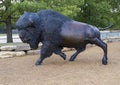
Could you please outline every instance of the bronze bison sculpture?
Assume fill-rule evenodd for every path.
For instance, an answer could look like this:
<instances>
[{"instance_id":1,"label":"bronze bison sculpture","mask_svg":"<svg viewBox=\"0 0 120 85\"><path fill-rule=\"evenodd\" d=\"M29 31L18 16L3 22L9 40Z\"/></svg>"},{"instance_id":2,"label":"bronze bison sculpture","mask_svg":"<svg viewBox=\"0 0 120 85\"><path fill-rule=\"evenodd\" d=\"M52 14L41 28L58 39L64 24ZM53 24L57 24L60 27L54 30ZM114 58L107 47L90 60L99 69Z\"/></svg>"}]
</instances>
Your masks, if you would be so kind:
<instances>
[{"instance_id":1,"label":"bronze bison sculpture","mask_svg":"<svg viewBox=\"0 0 120 85\"><path fill-rule=\"evenodd\" d=\"M19 36L24 43L28 43L32 49L36 49L38 48L38 44L41 42L42 44L40 56L41 57L37 60L36 65L40 65L43 61L46 58L52 55L52 53L54 53L60 55L64 60L66 59L66 55L61 51L64 47L73 48L77 49L76 50L76 52L71 56L70 61L74 61L74 60L78 54L86 49L86 45L90 43L90 44L94 44L102 48L104 52L102 62L105 66L107 63L108 58L107 57L107 44L102 41L100 37L100 30L104 30L111 27L111 26L101 29L96 28L96 27L89 24L84 23L76 21L73 20L57 12L50 10L42 10L36 13L28 12L27 12L22 15L18 20L16 23L16 26L18 30L19 34Z\"/></svg>"}]
</instances>

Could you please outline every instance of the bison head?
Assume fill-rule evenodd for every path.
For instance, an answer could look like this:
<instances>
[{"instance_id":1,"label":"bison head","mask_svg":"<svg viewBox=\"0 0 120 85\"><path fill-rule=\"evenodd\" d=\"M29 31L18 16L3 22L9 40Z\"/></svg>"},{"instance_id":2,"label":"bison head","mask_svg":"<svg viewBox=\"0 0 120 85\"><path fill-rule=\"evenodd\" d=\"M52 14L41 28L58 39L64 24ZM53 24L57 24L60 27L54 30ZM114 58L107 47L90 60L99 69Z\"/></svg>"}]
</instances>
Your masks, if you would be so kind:
<instances>
[{"instance_id":1,"label":"bison head","mask_svg":"<svg viewBox=\"0 0 120 85\"><path fill-rule=\"evenodd\" d=\"M37 49L38 47L38 45L40 41L40 33L39 22L40 24L39 20L40 20L38 15L35 13L27 12L25 13L20 17L16 23L16 26L18 30L19 36L24 43L28 43L32 49Z\"/></svg>"}]
</instances>

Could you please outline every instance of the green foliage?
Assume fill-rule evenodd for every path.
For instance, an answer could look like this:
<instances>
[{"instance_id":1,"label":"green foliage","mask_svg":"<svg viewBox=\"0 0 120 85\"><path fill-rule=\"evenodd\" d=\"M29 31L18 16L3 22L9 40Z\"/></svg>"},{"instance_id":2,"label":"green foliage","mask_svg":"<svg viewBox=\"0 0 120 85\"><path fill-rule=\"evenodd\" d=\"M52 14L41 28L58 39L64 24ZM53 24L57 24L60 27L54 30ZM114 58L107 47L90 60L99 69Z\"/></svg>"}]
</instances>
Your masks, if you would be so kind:
<instances>
[{"instance_id":1,"label":"green foliage","mask_svg":"<svg viewBox=\"0 0 120 85\"><path fill-rule=\"evenodd\" d=\"M42 1L38 2L34 1L23 0L25 1L18 4L18 6L19 12L22 13L25 11L29 11L34 12L38 11L42 9L45 9L46 7L46 3L45 3Z\"/></svg>"},{"instance_id":2,"label":"green foliage","mask_svg":"<svg viewBox=\"0 0 120 85\"><path fill-rule=\"evenodd\" d=\"M78 14L78 17L80 18L76 18L80 21L82 21L87 23L92 24L96 26L105 27L103 26L109 25L109 24L111 20L110 18L109 18L111 13L110 9L111 7L107 1L97 1L95 0L91 1L85 0L87 1L83 1L85 2L80 6L81 10Z\"/></svg>"},{"instance_id":3,"label":"green foliage","mask_svg":"<svg viewBox=\"0 0 120 85\"><path fill-rule=\"evenodd\" d=\"M42 9L51 9L59 12L75 20L88 23L99 27L104 27L110 24L115 23L115 28L119 28L120 30L120 0L3 0L4 2L5 3L0 3L0 20L2 21L6 20L10 15L12 18L12 23L14 24L21 14L22 15L25 11L36 12Z\"/></svg>"},{"instance_id":4,"label":"green foliage","mask_svg":"<svg viewBox=\"0 0 120 85\"><path fill-rule=\"evenodd\" d=\"M47 5L47 9L51 9L59 12L71 18L75 17L76 16L78 11L79 11L79 9L76 4L78 1L74 0L44 0Z\"/></svg>"},{"instance_id":5,"label":"green foliage","mask_svg":"<svg viewBox=\"0 0 120 85\"><path fill-rule=\"evenodd\" d=\"M111 13L113 21L115 22L116 28L113 29L120 29L120 0L110 0L111 9L112 11L112 15Z\"/></svg>"}]
</instances>

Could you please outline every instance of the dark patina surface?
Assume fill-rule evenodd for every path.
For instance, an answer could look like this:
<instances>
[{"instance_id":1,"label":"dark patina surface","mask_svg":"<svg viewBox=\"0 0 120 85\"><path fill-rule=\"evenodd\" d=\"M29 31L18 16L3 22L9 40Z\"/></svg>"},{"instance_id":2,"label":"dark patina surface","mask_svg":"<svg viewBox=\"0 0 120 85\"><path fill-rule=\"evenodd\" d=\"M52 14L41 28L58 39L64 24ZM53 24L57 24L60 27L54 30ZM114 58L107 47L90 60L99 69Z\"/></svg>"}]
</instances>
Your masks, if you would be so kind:
<instances>
[{"instance_id":1,"label":"dark patina surface","mask_svg":"<svg viewBox=\"0 0 120 85\"><path fill-rule=\"evenodd\" d=\"M86 45L89 43L91 44L95 44L103 49L104 53L102 61L102 62L105 66L107 63L107 44L102 41L100 37L100 33L99 30L104 30L111 27L111 26L101 29L96 28L96 27L85 23L79 22L72 20L65 16L57 12L50 10L42 10L36 13L28 12L27 12L22 15L18 20L16 23L16 26L19 31L19 35L21 39L24 43L28 43L32 49L37 49L40 41L42 44L40 58L37 60L36 65L40 65L43 61L46 58L52 55L52 53L54 53L60 55L64 60L66 59L66 55L61 51L64 47L75 48L76 50L76 52L71 56L70 61L74 61L74 60L78 54L86 49Z\"/></svg>"}]
</instances>

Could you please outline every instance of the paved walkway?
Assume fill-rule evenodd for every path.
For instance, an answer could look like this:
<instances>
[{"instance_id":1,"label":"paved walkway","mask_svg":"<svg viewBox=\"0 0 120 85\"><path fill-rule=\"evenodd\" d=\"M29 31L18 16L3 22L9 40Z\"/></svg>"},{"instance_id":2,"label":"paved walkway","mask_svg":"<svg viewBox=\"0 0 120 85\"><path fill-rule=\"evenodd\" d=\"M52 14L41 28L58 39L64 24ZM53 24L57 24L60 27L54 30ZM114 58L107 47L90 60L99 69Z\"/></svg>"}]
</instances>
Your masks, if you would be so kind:
<instances>
[{"instance_id":1,"label":"paved walkway","mask_svg":"<svg viewBox=\"0 0 120 85\"><path fill-rule=\"evenodd\" d=\"M119 53L120 47L120 42L115 42L117 43L109 43L108 46L108 65L102 65L102 61L101 61L103 56L103 52L99 47L95 46L92 47L87 49L83 52L78 55L74 62L69 62L69 59L72 54L76 52L74 51L65 52L66 56L67 54L67 59L64 61L60 56L53 54L50 58L46 58L42 64L41 66L35 66L34 64L39 57L39 55L28 55L24 57L17 57L4 59L0 59L0 85L120 85L120 51Z\"/></svg>"},{"instance_id":2,"label":"paved walkway","mask_svg":"<svg viewBox=\"0 0 120 85\"><path fill-rule=\"evenodd\" d=\"M13 35L13 42L22 42L17 34L15 35ZM7 43L7 41L6 36L0 36L0 43Z\"/></svg>"}]
</instances>

